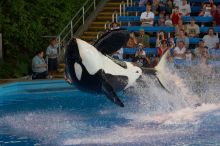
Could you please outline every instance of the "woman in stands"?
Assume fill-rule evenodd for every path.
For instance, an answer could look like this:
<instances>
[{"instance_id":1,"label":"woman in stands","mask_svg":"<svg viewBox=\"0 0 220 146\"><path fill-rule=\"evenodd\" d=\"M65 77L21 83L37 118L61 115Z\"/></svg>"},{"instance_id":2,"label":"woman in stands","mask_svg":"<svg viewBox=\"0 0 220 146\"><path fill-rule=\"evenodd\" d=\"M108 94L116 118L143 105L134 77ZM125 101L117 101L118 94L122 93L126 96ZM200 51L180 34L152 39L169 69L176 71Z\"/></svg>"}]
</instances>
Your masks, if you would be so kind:
<instances>
[{"instance_id":1,"label":"woman in stands","mask_svg":"<svg viewBox=\"0 0 220 146\"><path fill-rule=\"evenodd\" d=\"M186 48L190 47L189 46L189 39L186 35L185 31L184 31L182 28L179 32L178 36L176 36L176 43L181 42L179 41L183 41L185 45Z\"/></svg>"},{"instance_id":2,"label":"woman in stands","mask_svg":"<svg viewBox=\"0 0 220 146\"><path fill-rule=\"evenodd\" d=\"M175 35L178 36L180 31L181 30L185 30L185 25L183 24L183 20L181 19L179 19L178 23L175 27Z\"/></svg>"},{"instance_id":3,"label":"woman in stands","mask_svg":"<svg viewBox=\"0 0 220 146\"><path fill-rule=\"evenodd\" d=\"M172 21L173 25L175 25L175 26L179 24L179 20L181 19L181 13L179 12L179 8L177 7L176 6L173 10L171 15L170 16L170 17Z\"/></svg>"},{"instance_id":4,"label":"woman in stands","mask_svg":"<svg viewBox=\"0 0 220 146\"><path fill-rule=\"evenodd\" d=\"M216 11L215 9L211 11L213 12L211 13L214 19L214 21L213 25L216 26L220 26L220 6L219 4L216 8Z\"/></svg>"}]
</instances>

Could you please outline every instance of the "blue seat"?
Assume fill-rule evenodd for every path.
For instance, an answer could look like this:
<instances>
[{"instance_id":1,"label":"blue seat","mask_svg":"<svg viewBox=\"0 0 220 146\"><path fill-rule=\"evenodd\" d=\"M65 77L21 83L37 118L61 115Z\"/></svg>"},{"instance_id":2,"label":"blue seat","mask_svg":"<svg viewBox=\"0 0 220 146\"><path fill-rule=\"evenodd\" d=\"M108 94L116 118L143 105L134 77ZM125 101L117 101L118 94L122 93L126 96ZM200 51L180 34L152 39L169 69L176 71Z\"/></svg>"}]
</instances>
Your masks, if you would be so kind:
<instances>
[{"instance_id":1,"label":"blue seat","mask_svg":"<svg viewBox=\"0 0 220 146\"><path fill-rule=\"evenodd\" d=\"M140 16L118 16L118 22L139 22L140 20Z\"/></svg>"},{"instance_id":2,"label":"blue seat","mask_svg":"<svg viewBox=\"0 0 220 146\"><path fill-rule=\"evenodd\" d=\"M203 2L209 3L209 0L191 0L188 2L192 3L196 3L194 2L201 3L205 3ZM220 0L214 0L214 3L220 3Z\"/></svg>"},{"instance_id":3,"label":"blue seat","mask_svg":"<svg viewBox=\"0 0 220 146\"><path fill-rule=\"evenodd\" d=\"M213 21L213 17L208 17L199 16L195 17L192 18L194 18L196 22L212 22ZM190 22L190 19L193 17L189 16L184 16L182 18L184 23L185 22Z\"/></svg>"},{"instance_id":4,"label":"blue seat","mask_svg":"<svg viewBox=\"0 0 220 146\"><path fill-rule=\"evenodd\" d=\"M157 55L158 53L157 48L144 48L145 53L148 55ZM123 54L135 54L137 50L137 48L124 48L123 50Z\"/></svg>"},{"instance_id":5,"label":"blue seat","mask_svg":"<svg viewBox=\"0 0 220 146\"><path fill-rule=\"evenodd\" d=\"M130 12L142 12L146 11L146 7L142 6L144 7L134 6L128 6L130 7L126 7L125 11Z\"/></svg>"},{"instance_id":6,"label":"blue seat","mask_svg":"<svg viewBox=\"0 0 220 146\"><path fill-rule=\"evenodd\" d=\"M146 33L147 32L158 32L162 30L166 32L174 32L175 31L175 27L161 26L122 26L122 28L124 28L130 31L139 31L140 29L144 29Z\"/></svg>"},{"instance_id":7,"label":"blue seat","mask_svg":"<svg viewBox=\"0 0 220 146\"><path fill-rule=\"evenodd\" d=\"M202 41L202 38L189 38L189 44L198 44L201 39Z\"/></svg>"},{"instance_id":8,"label":"blue seat","mask_svg":"<svg viewBox=\"0 0 220 146\"><path fill-rule=\"evenodd\" d=\"M208 32L208 28L210 27L200 27L200 32L203 33L207 33ZM220 33L220 26L216 26L218 27L213 27L215 32Z\"/></svg>"},{"instance_id":9,"label":"blue seat","mask_svg":"<svg viewBox=\"0 0 220 146\"><path fill-rule=\"evenodd\" d=\"M142 12L146 11L146 7L144 6L138 7L140 6L129 6L125 8L125 11L128 12ZM200 6L191 6L191 12L193 13L197 13L201 11L202 7Z\"/></svg>"}]
</instances>

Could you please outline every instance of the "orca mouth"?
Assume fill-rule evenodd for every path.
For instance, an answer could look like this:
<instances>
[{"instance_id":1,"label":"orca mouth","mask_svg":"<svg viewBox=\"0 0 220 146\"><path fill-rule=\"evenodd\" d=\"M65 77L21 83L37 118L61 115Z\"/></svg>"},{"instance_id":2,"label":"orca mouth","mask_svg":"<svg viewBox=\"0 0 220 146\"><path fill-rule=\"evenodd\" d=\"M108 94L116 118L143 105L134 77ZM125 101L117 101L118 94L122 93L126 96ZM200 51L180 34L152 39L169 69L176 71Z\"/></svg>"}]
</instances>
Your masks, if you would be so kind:
<instances>
[{"instance_id":1,"label":"orca mouth","mask_svg":"<svg viewBox=\"0 0 220 146\"><path fill-rule=\"evenodd\" d=\"M142 78L143 74L141 74L136 80L136 82L141 82L142 80Z\"/></svg>"}]
</instances>

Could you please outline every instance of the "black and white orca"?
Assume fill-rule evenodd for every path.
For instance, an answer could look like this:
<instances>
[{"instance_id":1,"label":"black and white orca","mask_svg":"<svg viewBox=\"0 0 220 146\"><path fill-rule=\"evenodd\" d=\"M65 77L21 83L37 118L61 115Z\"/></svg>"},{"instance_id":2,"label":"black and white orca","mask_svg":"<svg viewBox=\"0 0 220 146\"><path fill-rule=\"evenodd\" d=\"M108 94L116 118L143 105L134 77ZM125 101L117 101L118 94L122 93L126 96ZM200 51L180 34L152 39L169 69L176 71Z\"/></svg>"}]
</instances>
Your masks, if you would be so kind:
<instances>
[{"instance_id":1,"label":"black and white orca","mask_svg":"<svg viewBox=\"0 0 220 146\"><path fill-rule=\"evenodd\" d=\"M71 39L66 49L65 54L65 77L68 82L74 85L83 91L97 93L104 93L111 101L120 106L123 107L125 106L117 95L116 92L122 91L133 85L142 75L142 70L148 74L155 75L162 86L165 88L163 83L164 79L160 73L161 66L163 66L165 58L163 56L158 66L154 69L142 69L136 66L130 62L120 61L114 59L109 56L110 55L125 45L129 38L129 31L120 29L118 30L111 30L105 33L100 39L96 41L94 45L91 45L84 41L80 39L76 38Z\"/></svg>"},{"instance_id":2,"label":"black and white orca","mask_svg":"<svg viewBox=\"0 0 220 146\"><path fill-rule=\"evenodd\" d=\"M142 75L142 70L138 67L129 62L118 62L110 57L111 56L104 55L93 46L84 41L77 38L73 38L69 43L65 53L65 70L66 76L70 82L81 90L91 92L99 93L103 93L112 101L119 106L123 107L124 105L119 98L116 93L116 92L124 90L133 85L136 80Z\"/></svg>"}]
</instances>

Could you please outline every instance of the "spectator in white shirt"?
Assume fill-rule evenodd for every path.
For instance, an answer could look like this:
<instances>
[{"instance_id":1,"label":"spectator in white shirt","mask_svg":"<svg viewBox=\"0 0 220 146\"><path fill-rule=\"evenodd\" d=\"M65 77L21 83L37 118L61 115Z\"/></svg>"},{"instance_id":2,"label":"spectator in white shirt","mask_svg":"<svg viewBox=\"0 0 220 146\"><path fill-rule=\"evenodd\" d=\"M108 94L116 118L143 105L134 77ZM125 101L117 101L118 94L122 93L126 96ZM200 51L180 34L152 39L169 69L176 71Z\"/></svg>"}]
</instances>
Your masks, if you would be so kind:
<instances>
[{"instance_id":1,"label":"spectator in white shirt","mask_svg":"<svg viewBox=\"0 0 220 146\"><path fill-rule=\"evenodd\" d=\"M174 59L185 59L185 55L186 51L185 42L184 41L180 41L179 43L178 41L177 47L174 48Z\"/></svg>"},{"instance_id":2,"label":"spectator in white shirt","mask_svg":"<svg viewBox=\"0 0 220 146\"><path fill-rule=\"evenodd\" d=\"M187 0L182 0L182 4L179 6L179 10L183 17L184 16L190 16L191 10L191 8L189 4L187 4Z\"/></svg>"},{"instance_id":3,"label":"spectator in white shirt","mask_svg":"<svg viewBox=\"0 0 220 146\"><path fill-rule=\"evenodd\" d=\"M213 28L209 28L208 30L208 34L203 37L203 41L205 42L205 47L206 45L209 49L213 49L216 45L218 42L219 44L219 39L214 33L214 29Z\"/></svg>"},{"instance_id":4,"label":"spectator in white shirt","mask_svg":"<svg viewBox=\"0 0 220 146\"><path fill-rule=\"evenodd\" d=\"M173 0L173 3L174 5L179 7L181 4L181 0Z\"/></svg>"},{"instance_id":5,"label":"spectator in white shirt","mask_svg":"<svg viewBox=\"0 0 220 146\"><path fill-rule=\"evenodd\" d=\"M149 4L147 4L146 9L146 11L141 13L141 15L140 20L142 24L140 25L145 26L152 26L154 21L154 14L155 13L151 12L151 5Z\"/></svg>"}]
</instances>

